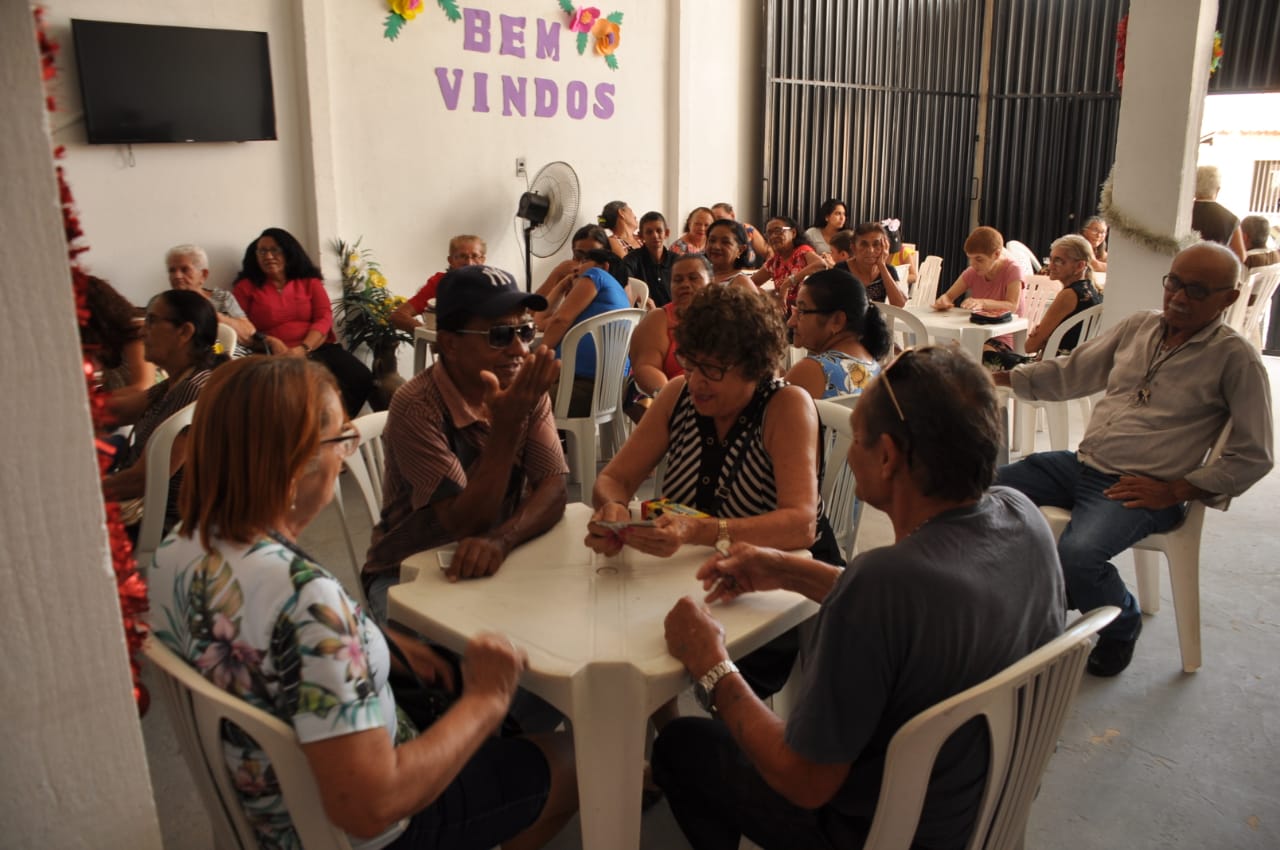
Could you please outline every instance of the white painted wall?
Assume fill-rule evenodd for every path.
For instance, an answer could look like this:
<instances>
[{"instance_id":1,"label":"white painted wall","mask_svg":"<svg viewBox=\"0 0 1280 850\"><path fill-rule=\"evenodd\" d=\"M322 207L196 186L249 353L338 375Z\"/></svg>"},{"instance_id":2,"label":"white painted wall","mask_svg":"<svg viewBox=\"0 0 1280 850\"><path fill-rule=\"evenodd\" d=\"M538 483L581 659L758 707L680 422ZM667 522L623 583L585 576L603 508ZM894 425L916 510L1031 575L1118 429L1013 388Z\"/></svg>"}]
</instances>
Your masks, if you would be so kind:
<instances>
[{"instance_id":1,"label":"white painted wall","mask_svg":"<svg viewBox=\"0 0 1280 850\"><path fill-rule=\"evenodd\" d=\"M8 399L3 427L9 449L0 462L0 540L4 541L0 578L5 590L0 626L3 733L0 737L0 844L16 847L83 848L161 848L141 732L132 698L122 626L109 558L62 225L50 159L31 14L26 3L0 3L0 147L0 243L7 247L0 297L6 305L4 331L0 336L0 382Z\"/></svg>"},{"instance_id":2,"label":"white painted wall","mask_svg":"<svg viewBox=\"0 0 1280 850\"><path fill-rule=\"evenodd\" d=\"M85 0L58 0L46 3L49 31L62 44L57 81L59 112L53 120L55 142L67 146L66 169L74 187L91 250L82 257L90 271L111 281L126 297L140 305L167 285L163 264L165 250L178 243L199 242L210 253L213 283L226 284L238 269L246 244L266 226L280 225L303 238L311 212L305 204L305 132L301 121L299 88L300 50L295 3L287 0ZM152 144L132 146L132 165L125 145L87 145L80 110L79 84L69 23L71 18L268 31L269 35L279 142Z\"/></svg>"},{"instance_id":3,"label":"white painted wall","mask_svg":"<svg viewBox=\"0 0 1280 850\"><path fill-rule=\"evenodd\" d=\"M392 42L382 37L383 4L312 0L51 0L50 30L63 41L56 140L69 148L67 163L93 249L84 260L137 304L164 287L162 253L176 242L197 241L210 252L214 283L226 283L235 272L246 244L264 227L278 224L295 233L322 264L335 294L337 269L329 254L330 239L364 237L396 291L409 295L442 266L449 236L474 231L489 240L489 261L519 272L524 252L512 216L526 180L515 176L515 157L526 157L530 179L546 161L569 161L580 177L581 203L576 224L591 223L607 201L624 198L638 211L663 210L676 229L691 207L728 199L747 211L758 202L761 7L732 0L617 0L599 9L624 13L617 72L609 70L600 56L579 54L556 0L464 0L459 5L491 13L490 52L464 49L466 22L450 23L433 2ZM125 147L85 145L69 20L74 17L132 22L265 30L270 36L279 141L235 144L134 145L130 165ZM569 118L564 101L571 81L614 86L612 119ZM502 75L529 79L527 116L502 115ZM551 118L534 117L534 77L552 81L559 94L558 112ZM558 59L536 58L538 18L561 23ZM503 54L501 15L524 19L524 58ZM463 73L457 109L447 109L435 68ZM476 111L476 73L488 74L489 113ZM534 261L538 281L557 260Z\"/></svg>"}]
</instances>

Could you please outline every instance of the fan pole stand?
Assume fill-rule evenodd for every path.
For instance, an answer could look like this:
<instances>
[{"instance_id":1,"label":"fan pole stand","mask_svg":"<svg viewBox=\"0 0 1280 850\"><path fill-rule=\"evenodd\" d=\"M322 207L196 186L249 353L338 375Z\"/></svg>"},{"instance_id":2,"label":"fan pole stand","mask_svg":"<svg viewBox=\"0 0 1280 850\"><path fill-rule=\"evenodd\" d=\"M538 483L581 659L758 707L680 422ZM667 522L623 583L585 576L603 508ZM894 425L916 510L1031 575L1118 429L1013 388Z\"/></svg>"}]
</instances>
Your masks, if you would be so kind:
<instances>
[{"instance_id":1,"label":"fan pole stand","mask_svg":"<svg viewBox=\"0 0 1280 850\"><path fill-rule=\"evenodd\" d=\"M532 292L531 265L531 233L533 229L532 224L526 224L524 229L525 243L525 254L526 292Z\"/></svg>"}]
</instances>

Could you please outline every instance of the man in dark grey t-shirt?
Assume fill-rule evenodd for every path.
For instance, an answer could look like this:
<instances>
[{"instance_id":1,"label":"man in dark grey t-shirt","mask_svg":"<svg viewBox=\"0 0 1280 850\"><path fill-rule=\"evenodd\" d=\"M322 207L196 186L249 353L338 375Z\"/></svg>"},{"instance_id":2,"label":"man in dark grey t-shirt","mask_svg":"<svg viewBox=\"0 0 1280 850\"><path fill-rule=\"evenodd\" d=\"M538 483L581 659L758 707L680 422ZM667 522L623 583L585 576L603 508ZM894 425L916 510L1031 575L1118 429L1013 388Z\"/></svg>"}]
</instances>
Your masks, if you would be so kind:
<instances>
[{"instance_id":1,"label":"man in dark grey t-shirt","mask_svg":"<svg viewBox=\"0 0 1280 850\"><path fill-rule=\"evenodd\" d=\"M986 679L1062 633L1065 596L1052 534L1029 499L1007 488L991 488L1001 433L994 388L982 368L958 349L929 347L905 352L865 391L853 413L854 440L849 455L860 498L887 513L894 525L896 544L860 554L845 571L814 561L740 543L699 570L712 602L779 587L802 593L822 604L804 666L796 707L785 725L748 688L725 652L722 629L706 608L685 597L666 618L667 646L696 679L700 696L723 720L684 718L668 723L655 743L653 771L694 848L736 848L742 833L763 848L861 847L875 810L888 742L899 727L919 712ZM987 767L988 737L984 726L974 722L958 729L939 754L915 839L917 847L962 848L971 832Z\"/></svg>"}]
</instances>

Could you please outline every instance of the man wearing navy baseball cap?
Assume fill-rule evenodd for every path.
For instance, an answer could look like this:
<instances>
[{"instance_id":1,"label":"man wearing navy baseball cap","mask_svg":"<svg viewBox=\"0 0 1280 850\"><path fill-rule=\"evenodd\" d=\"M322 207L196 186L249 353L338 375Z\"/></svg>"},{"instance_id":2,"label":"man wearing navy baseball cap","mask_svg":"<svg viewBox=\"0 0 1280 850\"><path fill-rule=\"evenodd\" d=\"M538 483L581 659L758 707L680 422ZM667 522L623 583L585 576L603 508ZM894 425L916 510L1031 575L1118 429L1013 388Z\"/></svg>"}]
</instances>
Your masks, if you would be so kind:
<instances>
[{"instance_id":1,"label":"man wearing navy baseball cap","mask_svg":"<svg viewBox=\"0 0 1280 850\"><path fill-rule=\"evenodd\" d=\"M543 296L522 292L511 273L479 264L450 270L440 282L437 294L438 361L405 384L393 397L384 433L386 464L383 512L374 529L362 579L372 613L386 623L386 590L398 581L401 561L411 554L457 541L458 546L447 572L450 580L479 578L496 573L511 548L549 529L564 514L567 471L547 392L559 374L559 363L545 346L529 351L536 333L530 312L548 306Z\"/></svg>"}]
</instances>

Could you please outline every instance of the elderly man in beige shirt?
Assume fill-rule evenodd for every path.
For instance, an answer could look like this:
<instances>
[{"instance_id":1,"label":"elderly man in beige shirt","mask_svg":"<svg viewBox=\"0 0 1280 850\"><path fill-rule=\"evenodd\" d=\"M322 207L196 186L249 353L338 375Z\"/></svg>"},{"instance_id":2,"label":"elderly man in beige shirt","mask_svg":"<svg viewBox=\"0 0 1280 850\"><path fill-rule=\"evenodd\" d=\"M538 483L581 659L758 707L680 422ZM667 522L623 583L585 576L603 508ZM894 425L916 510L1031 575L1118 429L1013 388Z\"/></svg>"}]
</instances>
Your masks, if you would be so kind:
<instances>
[{"instance_id":1,"label":"elderly man in beige shirt","mask_svg":"<svg viewBox=\"0 0 1280 850\"><path fill-rule=\"evenodd\" d=\"M1102 632L1086 668L1094 675L1115 676L1129 665L1141 627L1141 614L1136 601L1109 560L1149 534L1168 530L1182 521L1187 500L1199 499L1213 505L1240 494L1265 475L1273 466L1271 405L1267 375L1257 351L1222 321L1223 313L1238 298L1239 262L1229 248L1205 241L1179 252L1164 279L1163 311L1134 313L1101 337L1079 346L1069 357L1044 360L993 375L998 385L1009 386L1023 399L1058 401L1104 391L1077 451L1042 452L1000 469L997 482L1024 491L1035 503L1071 509L1073 519L1058 543L1070 605L1084 612L1105 604L1120 606L1123 614ZM1223 428L1231 428L1222 456L1206 465L1203 460Z\"/></svg>"}]
</instances>

